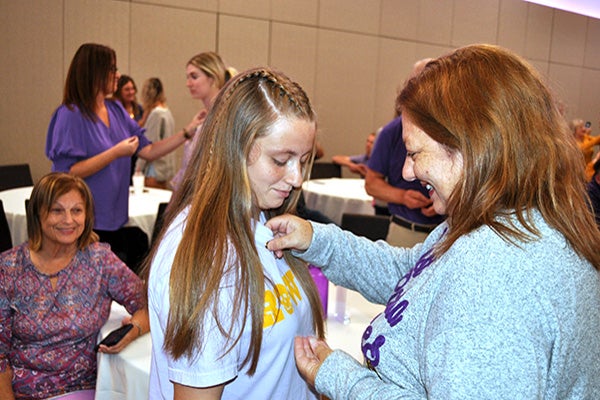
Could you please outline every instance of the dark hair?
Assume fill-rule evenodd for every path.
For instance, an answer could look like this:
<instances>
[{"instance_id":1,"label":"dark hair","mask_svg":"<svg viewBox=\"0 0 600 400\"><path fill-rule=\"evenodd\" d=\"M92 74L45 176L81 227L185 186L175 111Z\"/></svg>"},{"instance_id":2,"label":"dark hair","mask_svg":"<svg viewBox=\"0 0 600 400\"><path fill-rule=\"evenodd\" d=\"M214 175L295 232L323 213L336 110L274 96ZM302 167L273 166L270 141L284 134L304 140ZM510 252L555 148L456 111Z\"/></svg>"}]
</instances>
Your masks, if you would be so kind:
<instances>
[{"instance_id":1,"label":"dark hair","mask_svg":"<svg viewBox=\"0 0 600 400\"><path fill-rule=\"evenodd\" d=\"M116 54L114 50L106 46L92 43L87 43L80 46L73 58L70 65L65 83L62 103L72 110L74 106L78 107L82 114L90 120L95 121L97 117L94 111L97 97L99 93L104 92L110 93L113 84L111 79L116 72Z\"/></svg>"},{"instance_id":2,"label":"dark hair","mask_svg":"<svg viewBox=\"0 0 600 400\"><path fill-rule=\"evenodd\" d=\"M73 190L77 191L81 196L84 202L85 210L85 224L83 233L78 240L77 247L81 249L98 240L98 235L93 231L94 221L94 207L92 195L86 183L80 178L74 175L60 172L53 172L44 176L34 185L27 208L27 228L29 239L29 246L31 250L36 251L40 249L42 245L42 234L41 221L46 217L55 201L63 195Z\"/></svg>"}]
</instances>

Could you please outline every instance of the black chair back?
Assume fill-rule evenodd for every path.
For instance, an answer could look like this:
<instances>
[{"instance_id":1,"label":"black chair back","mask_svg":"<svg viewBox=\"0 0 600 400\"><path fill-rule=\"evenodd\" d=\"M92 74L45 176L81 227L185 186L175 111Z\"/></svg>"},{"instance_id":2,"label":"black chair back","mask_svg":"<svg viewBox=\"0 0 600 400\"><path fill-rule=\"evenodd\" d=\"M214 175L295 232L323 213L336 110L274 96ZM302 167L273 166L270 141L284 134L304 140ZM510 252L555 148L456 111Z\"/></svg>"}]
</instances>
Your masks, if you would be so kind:
<instances>
[{"instance_id":1,"label":"black chair back","mask_svg":"<svg viewBox=\"0 0 600 400\"><path fill-rule=\"evenodd\" d=\"M357 235L366 237L373 241L386 239L389 229L390 221L390 217L378 215L369 215L345 213L342 215L341 228Z\"/></svg>"},{"instance_id":2,"label":"black chair back","mask_svg":"<svg viewBox=\"0 0 600 400\"><path fill-rule=\"evenodd\" d=\"M167 201L162 203L159 203L156 219L153 229L151 241L151 245L153 244L157 237L163 224L163 215L168 205Z\"/></svg>"},{"instance_id":3,"label":"black chair back","mask_svg":"<svg viewBox=\"0 0 600 400\"><path fill-rule=\"evenodd\" d=\"M13 247L10 229L8 223L5 213L2 201L0 199L0 253Z\"/></svg>"},{"instance_id":4,"label":"black chair back","mask_svg":"<svg viewBox=\"0 0 600 400\"><path fill-rule=\"evenodd\" d=\"M317 162L313 164L311 171L310 179L340 178L341 178L342 174L340 165L330 162Z\"/></svg>"},{"instance_id":5,"label":"black chair back","mask_svg":"<svg viewBox=\"0 0 600 400\"><path fill-rule=\"evenodd\" d=\"M29 165L27 164L16 164L14 165L4 165L0 166L0 191L21 187L33 186L33 181Z\"/></svg>"}]
</instances>

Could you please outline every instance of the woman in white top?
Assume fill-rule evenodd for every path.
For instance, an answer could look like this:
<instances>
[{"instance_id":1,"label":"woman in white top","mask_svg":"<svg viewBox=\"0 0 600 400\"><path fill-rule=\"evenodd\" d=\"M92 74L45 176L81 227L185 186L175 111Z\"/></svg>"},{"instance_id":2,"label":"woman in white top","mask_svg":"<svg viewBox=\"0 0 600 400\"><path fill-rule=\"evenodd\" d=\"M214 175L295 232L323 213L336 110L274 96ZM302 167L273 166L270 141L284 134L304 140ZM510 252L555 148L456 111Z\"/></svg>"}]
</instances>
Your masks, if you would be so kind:
<instances>
[{"instance_id":1,"label":"woman in white top","mask_svg":"<svg viewBox=\"0 0 600 400\"><path fill-rule=\"evenodd\" d=\"M146 133L146 137L152 141L158 141L171 136L175 133L175 124L173 116L166 103L166 98L163 85L159 78L154 77L145 81L142 90L142 96ZM151 162L148 162L142 159L138 159L136 165L136 171L142 172L145 176L145 186L166 189L168 183L175 173L175 155L173 152Z\"/></svg>"},{"instance_id":2,"label":"woman in white top","mask_svg":"<svg viewBox=\"0 0 600 400\"><path fill-rule=\"evenodd\" d=\"M323 337L323 316L319 296L306 264L288 254L282 260L266 249L266 243L274 238L272 232L264 224L268 218L295 210L302 183L310 171L315 152L316 118L307 96L300 86L282 74L267 68L248 70L233 78L220 92L204 123L199 141L183 180L166 211L163 228L149 257L150 269L147 279L153 348L149 391L151 399L316 399L315 395L301 377L294 363L293 350L294 337L312 333Z\"/></svg>"}]
</instances>

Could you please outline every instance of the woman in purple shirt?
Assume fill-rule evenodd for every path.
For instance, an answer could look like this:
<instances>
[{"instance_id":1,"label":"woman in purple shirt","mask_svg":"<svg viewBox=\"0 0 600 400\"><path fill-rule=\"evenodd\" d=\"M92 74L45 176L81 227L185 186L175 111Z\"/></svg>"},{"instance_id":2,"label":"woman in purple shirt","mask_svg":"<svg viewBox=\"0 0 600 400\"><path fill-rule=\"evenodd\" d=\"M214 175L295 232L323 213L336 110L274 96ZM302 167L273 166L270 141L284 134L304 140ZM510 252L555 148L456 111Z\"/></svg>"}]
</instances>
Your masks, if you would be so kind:
<instances>
[{"instance_id":1,"label":"woman in purple shirt","mask_svg":"<svg viewBox=\"0 0 600 400\"><path fill-rule=\"evenodd\" d=\"M145 160L152 161L172 151L192 137L195 131L195 126L188 126L172 136L152 144L144 135L144 131L128 114L120 103L106 98L114 92L119 75L116 65L116 53L112 48L98 44L88 43L80 46L71 63L66 80L62 104L52 116L47 133L46 155L53 162L52 170L71 173L84 179L93 193L95 205L95 230L99 235L101 241L109 242L115 251L115 247L120 245L118 231L128 222L128 208L131 156L135 154Z\"/></svg>"},{"instance_id":2,"label":"woman in purple shirt","mask_svg":"<svg viewBox=\"0 0 600 400\"><path fill-rule=\"evenodd\" d=\"M93 399L96 379L96 354L94 350L100 329L108 319L112 300L123 305L132 316L128 322L134 326L121 341L110 347L100 345L98 352L117 353L138 336L149 331L148 314L142 281L111 252L107 245L97 242L97 236L93 231L93 202L90 191L82 179L65 173L49 173L34 186L28 209L27 222L29 241L0 254L0 399L45 399L49 397L74 400Z\"/></svg>"}]
</instances>

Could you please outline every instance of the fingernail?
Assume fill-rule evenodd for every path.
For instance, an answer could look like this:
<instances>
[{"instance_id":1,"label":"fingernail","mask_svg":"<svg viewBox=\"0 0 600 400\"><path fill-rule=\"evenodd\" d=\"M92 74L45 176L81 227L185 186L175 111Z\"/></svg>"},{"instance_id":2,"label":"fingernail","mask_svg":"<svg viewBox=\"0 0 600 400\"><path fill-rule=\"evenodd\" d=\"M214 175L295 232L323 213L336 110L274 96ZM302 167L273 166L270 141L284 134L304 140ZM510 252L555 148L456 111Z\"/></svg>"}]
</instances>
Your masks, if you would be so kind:
<instances>
[{"instance_id":1,"label":"fingernail","mask_svg":"<svg viewBox=\"0 0 600 400\"><path fill-rule=\"evenodd\" d=\"M268 250L268 245L270 241L267 241L265 245L265 249L266 247Z\"/></svg>"}]
</instances>

